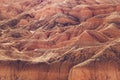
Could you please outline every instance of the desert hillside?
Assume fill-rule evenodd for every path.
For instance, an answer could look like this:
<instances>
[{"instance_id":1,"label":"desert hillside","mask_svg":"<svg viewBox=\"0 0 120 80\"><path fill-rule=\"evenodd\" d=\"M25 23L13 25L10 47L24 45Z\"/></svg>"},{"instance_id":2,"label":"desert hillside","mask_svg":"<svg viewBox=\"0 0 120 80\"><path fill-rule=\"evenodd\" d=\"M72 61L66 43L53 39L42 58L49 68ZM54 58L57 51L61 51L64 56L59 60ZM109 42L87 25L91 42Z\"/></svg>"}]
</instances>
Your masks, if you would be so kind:
<instances>
[{"instance_id":1,"label":"desert hillside","mask_svg":"<svg viewBox=\"0 0 120 80\"><path fill-rule=\"evenodd\" d=\"M120 0L0 0L0 80L120 80Z\"/></svg>"}]
</instances>

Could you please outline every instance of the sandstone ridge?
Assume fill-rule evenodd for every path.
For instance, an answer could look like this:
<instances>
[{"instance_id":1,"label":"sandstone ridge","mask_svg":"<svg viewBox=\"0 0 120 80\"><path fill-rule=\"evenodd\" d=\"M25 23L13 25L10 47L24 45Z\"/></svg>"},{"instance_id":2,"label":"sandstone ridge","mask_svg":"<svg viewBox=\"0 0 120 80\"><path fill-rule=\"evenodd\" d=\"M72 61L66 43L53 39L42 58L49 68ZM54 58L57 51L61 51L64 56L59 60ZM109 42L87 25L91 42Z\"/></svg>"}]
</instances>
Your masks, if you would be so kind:
<instances>
[{"instance_id":1,"label":"sandstone ridge","mask_svg":"<svg viewBox=\"0 0 120 80\"><path fill-rule=\"evenodd\" d=\"M62 0L21 0L23 1L17 0L0 0L0 80L120 80L120 22L120 0Z\"/></svg>"}]
</instances>

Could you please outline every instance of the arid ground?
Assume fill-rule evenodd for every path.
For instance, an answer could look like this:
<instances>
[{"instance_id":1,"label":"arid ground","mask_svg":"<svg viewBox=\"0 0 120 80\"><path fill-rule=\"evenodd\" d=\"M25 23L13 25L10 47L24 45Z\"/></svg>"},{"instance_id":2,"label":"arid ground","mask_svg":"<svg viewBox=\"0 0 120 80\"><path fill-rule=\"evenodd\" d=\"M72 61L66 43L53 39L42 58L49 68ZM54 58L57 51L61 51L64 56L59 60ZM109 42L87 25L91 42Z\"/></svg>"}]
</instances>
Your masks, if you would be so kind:
<instances>
[{"instance_id":1,"label":"arid ground","mask_svg":"<svg viewBox=\"0 0 120 80\"><path fill-rule=\"evenodd\" d=\"M120 80L120 0L0 0L0 80Z\"/></svg>"}]
</instances>

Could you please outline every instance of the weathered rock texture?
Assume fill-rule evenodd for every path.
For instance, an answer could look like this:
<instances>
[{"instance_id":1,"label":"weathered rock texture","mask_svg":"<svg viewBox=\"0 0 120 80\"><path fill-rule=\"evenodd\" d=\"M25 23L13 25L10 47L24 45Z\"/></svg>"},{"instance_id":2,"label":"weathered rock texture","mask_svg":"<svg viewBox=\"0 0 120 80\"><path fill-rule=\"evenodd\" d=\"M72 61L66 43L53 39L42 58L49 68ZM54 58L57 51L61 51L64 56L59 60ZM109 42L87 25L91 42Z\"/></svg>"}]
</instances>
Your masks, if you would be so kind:
<instances>
[{"instance_id":1,"label":"weathered rock texture","mask_svg":"<svg viewBox=\"0 0 120 80\"><path fill-rule=\"evenodd\" d=\"M0 80L120 80L120 0L0 0Z\"/></svg>"}]
</instances>

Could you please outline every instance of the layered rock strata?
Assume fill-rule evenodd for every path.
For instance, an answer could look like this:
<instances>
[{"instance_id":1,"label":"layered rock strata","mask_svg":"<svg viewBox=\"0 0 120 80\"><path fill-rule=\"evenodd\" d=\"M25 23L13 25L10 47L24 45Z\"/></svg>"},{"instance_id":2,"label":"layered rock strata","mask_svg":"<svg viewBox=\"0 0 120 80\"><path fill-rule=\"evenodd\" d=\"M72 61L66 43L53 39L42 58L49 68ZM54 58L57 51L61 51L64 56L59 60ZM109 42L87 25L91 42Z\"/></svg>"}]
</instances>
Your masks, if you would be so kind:
<instances>
[{"instance_id":1,"label":"layered rock strata","mask_svg":"<svg viewBox=\"0 0 120 80\"><path fill-rule=\"evenodd\" d=\"M22 1L16 0L0 0L0 80L120 80L120 22L120 0L103 0L105 1L97 0L26 0Z\"/></svg>"}]
</instances>

